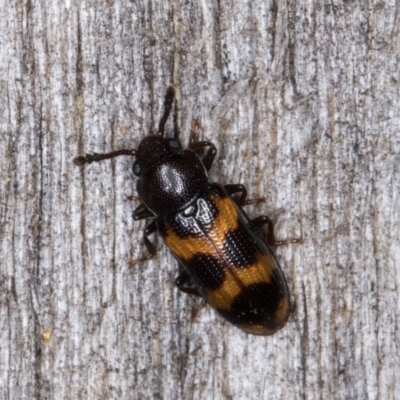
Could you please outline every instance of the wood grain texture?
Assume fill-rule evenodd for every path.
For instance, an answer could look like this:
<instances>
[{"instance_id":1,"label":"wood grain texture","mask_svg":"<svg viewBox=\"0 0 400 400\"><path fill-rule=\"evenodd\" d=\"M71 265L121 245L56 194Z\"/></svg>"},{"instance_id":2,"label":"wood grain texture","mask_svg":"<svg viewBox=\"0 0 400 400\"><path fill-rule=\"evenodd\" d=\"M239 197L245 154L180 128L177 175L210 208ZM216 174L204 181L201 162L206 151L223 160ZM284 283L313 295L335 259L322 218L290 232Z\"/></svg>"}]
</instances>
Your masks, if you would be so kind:
<instances>
[{"instance_id":1,"label":"wood grain texture","mask_svg":"<svg viewBox=\"0 0 400 400\"><path fill-rule=\"evenodd\" d=\"M398 1L360 1L313 2L305 0L203 1L39 1L0 2L0 399L397 399L400 392L400 265L400 31ZM178 292L172 283L177 273L176 263L160 240L158 257L145 265L129 268L129 261L143 255L142 223L134 223L131 216L136 204L126 198L135 194L135 179L131 171L132 159L122 158L78 169L71 161L79 153L132 147L159 122L164 91L170 83L176 87L179 108L175 118L185 142L193 117L202 121L201 137L214 141L219 151L211 178L222 183L245 183L251 196L266 196L267 204L247 209L250 216L267 214L275 221L278 238L303 236L303 244L279 248L276 253L285 273L295 308L286 326L272 337L256 337L243 333L205 308L192 323L189 315L198 301Z\"/></svg>"}]
</instances>

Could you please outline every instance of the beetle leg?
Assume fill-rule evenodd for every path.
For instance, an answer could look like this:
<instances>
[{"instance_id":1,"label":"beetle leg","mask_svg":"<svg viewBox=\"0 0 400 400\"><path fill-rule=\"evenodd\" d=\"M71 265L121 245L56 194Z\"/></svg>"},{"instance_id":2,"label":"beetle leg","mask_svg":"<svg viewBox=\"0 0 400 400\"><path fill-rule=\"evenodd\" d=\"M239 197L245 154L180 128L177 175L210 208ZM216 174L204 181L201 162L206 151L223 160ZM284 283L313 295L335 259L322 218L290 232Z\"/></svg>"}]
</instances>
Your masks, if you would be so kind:
<instances>
[{"instance_id":1,"label":"beetle leg","mask_svg":"<svg viewBox=\"0 0 400 400\"><path fill-rule=\"evenodd\" d=\"M207 304L205 299L202 299L202 300L198 306L192 311L191 317L192 323L196 317L201 309L205 307L206 303Z\"/></svg>"},{"instance_id":2,"label":"beetle leg","mask_svg":"<svg viewBox=\"0 0 400 400\"><path fill-rule=\"evenodd\" d=\"M148 218L154 217L154 214L147 208L145 204L141 203L138 207L136 207L132 215L134 220L136 221Z\"/></svg>"},{"instance_id":3,"label":"beetle leg","mask_svg":"<svg viewBox=\"0 0 400 400\"><path fill-rule=\"evenodd\" d=\"M273 246L279 246L288 244L293 243L301 243L301 238L290 239L282 240L277 241L275 238L273 224L270 218L264 215L256 218L251 221L254 227L258 229L262 228L266 223L268 228L266 236L266 241L268 245Z\"/></svg>"},{"instance_id":4,"label":"beetle leg","mask_svg":"<svg viewBox=\"0 0 400 400\"><path fill-rule=\"evenodd\" d=\"M225 190L231 195L238 193L240 193L240 196L238 198L234 198L235 202L240 206L244 206L254 204L258 204L266 202L264 197L246 200L247 196L247 190L245 186L241 184L228 184L224 186Z\"/></svg>"},{"instance_id":5,"label":"beetle leg","mask_svg":"<svg viewBox=\"0 0 400 400\"><path fill-rule=\"evenodd\" d=\"M200 141L193 143L189 144L189 149L193 151L199 150L205 148L205 147L209 147L209 148L205 156L201 160L205 167L208 172L211 168L217 153L217 150L215 146L212 142L206 141Z\"/></svg>"},{"instance_id":6,"label":"beetle leg","mask_svg":"<svg viewBox=\"0 0 400 400\"><path fill-rule=\"evenodd\" d=\"M144 242L147 249L149 253L149 255L136 260L131 261L129 264L130 268L131 267L139 263L147 261L154 257L157 252L156 245L152 244L148 237L150 235L157 231L157 223L156 225L157 220L155 219L148 224L144 230Z\"/></svg>"},{"instance_id":7,"label":"beetle leg","mask_svg":"<svg viewBox=\"0 0 400 400\"><path fill-rule=\"evenodd\" d=\"M198 290L196 288L184 286L188 283L190 284L191 282L191 276L184 270L182 270L182 271L177 278L176 277L175 283L179 290L180 290L185 293L195 295L201 297L202 297ZM207 304L205 299L203 298L198 306L193 310L191 314L191 317L192 323L196 317L201 309Z\"/></svg>"},{"instance_id":8,"label":"beetle leg","mask_svg":"<svg viewBox=\"0 0 400 400\"><path fill-rule=\"evenodd\" d=\"M125 198L126 196L126 200L131 201L141 201L141 200L139 196L131 195L126 195Z\"/></svg>"},{"instance_id":9,"label":"beetle leg","mask_svg":"<svg viewBox=\"0 0 400 400\"><path fill-rule=\"evenodd\" d=\"M202 162L208 172L211 168L217 153L217 149L213 143L209 141L195 141L200 127L200 122L196 119L194 119L192 125L192 129L190 133L189 144L188 148L193 151L204 149L205 147L209 147L209 148L206 154L202 159Z\"/></svg>"},{"instance_id":10,"label":"beetle leg","mask_svg":"<svg viewBox=\"0 0 400 400\"><path fill-rule=\"evenodd\" d=\"M192 126L189 137L189 147L190 149L190 145L196 142L196 139L201 126L200 123L201 122L197 119L193 119L192 124Z\"/></svg>"},{"instance_id":11,"label":"beetle leg","mask_svg":"<svg viewBox=\"0 0 400 400\"><path fill-rule=\"evenodd\" d=\"M182 271L175 280L175 284L178 288L180 290L185 293L194 295L202 297L201 296L201 295L197 289L197 288L185 286L187 283L191 284L191 276L184 270L182 270Z\"/></svg>"}]
</instances>

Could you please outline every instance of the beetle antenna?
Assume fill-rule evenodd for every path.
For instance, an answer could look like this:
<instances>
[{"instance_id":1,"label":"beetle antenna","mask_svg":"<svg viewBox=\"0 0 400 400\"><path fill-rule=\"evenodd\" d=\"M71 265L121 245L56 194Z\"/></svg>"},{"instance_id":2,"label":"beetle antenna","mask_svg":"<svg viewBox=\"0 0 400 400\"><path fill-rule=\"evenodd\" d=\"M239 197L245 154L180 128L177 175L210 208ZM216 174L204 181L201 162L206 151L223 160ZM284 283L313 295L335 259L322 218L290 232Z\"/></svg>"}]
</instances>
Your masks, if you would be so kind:
<instances>
[{"instance_id":1,"label":"beetle antenna","mask_svg":"<svg viewBox=\"0 0 400 400\"><path fill-rule=\"evenodd\" d=\"M136 156L138 150L134 149L122 149L120 150L114 151L109 153L105 153L99 154L100 153L87 154L84 156L78 156L73 159L74 164L78 166L81 166L85 164L90 164L93 162L99 162L103 160L109 159L123 155L134 156Z\"/></svg>"},{"instance_id":2,"label":"beetle antenna","mask_svg":"<svg viewBox=\"0 0 400 400\"><path fill-rule=\"evenodd\" d=\"M174 88L171 86L167 88L167 89L164 101L164 113L160 121L158 131L158 135L163 136L164 136L164 133L165 125L167 121L173 105L173 103L175 96L175 92Z\"/></svg>"}]
</instances>

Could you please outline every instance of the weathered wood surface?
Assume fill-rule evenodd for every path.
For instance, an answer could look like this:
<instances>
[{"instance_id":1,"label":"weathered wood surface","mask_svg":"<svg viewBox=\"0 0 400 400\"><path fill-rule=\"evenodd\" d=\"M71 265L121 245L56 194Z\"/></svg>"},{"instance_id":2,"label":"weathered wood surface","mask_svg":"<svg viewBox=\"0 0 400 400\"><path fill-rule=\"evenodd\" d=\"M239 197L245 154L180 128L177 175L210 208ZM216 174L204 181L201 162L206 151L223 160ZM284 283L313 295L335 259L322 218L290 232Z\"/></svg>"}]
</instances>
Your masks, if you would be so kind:
<instances>
[{"instance_id":1,"label":"weathered wood surface","mask_svg":"<svg viewBox=\"0 0 400 400\"><path fill-rule=\"evenodd\" d=\"M400 397L399 307L400 275L400 40L398 4L394 1L330 2L256 0L251 2L74 1L27 1L0 3L0 166L0 254L0 399L396 399ZM220 151L211 177L223 183L246 183L252 196L264 195L268 203L248 210L250 215L269 214L276 223L279 238L303 236L303 244L287 246L276 251L287 278L295 308L287 325L271 338L246 335L205 308L192 323L189 315L198 302L175 289L176 263L159 240L159 256L147 264L130 269L127 263L143 254L142 223L133 223L131 215L136 203L126 200L136 190L129 157L77 169L70 160L78 153L132 147L157 124L162 108L162 97L168 83L177 88L179 111L176 117L183 138L187 138L193 117L202 121L202 137L213 140Z\"/></svg>"}]
</instances>

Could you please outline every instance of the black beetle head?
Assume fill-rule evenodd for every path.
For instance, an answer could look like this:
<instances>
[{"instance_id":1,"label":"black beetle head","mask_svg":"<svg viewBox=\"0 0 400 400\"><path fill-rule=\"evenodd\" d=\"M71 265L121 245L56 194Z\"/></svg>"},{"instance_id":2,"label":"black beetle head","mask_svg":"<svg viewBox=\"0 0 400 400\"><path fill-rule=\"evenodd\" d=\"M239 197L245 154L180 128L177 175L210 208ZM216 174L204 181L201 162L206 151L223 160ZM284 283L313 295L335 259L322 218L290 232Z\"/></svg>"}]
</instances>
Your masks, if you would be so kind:
<instances>
[{"instance_id":1,"label":"black beetle head","mask_svg":"<svg viewBox=\"0 0 400 400\"><path fill-rule=\"evenodd\" d=\"M181 152L182 147L180 141L174 138L164 138L159 135L149 135L142 139L136 154L136 160L133 165L133 171L135 175L140 176L144 171L151 167L159 164L169 157L173 155Z\"/></svg>"}]
</instances>

